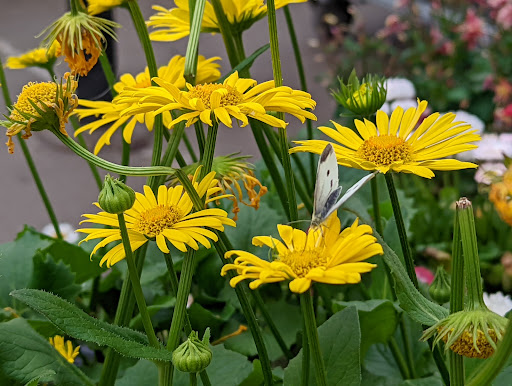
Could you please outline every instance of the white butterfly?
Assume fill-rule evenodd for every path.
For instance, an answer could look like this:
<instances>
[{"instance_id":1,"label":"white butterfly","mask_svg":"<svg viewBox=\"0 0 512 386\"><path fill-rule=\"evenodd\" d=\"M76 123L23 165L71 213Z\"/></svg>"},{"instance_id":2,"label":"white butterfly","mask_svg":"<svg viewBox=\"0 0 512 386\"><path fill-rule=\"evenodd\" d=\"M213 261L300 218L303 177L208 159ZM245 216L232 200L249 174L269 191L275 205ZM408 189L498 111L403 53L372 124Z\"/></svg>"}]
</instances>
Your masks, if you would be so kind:
<instances>
[{"instance_id":1,"label":"white butterfly","mask_svg":"<svg viewBox=\"0 0 512 386\"><path fill-rule=\"evenodd\" d=\"M347 191L341 198L339 198L342 188L339 184L338 173L338 166L335 152L332 145L328 144L322 153L318 164L315 190L314 195L313 212L311 222L311 228L315 229L320 227L323 222L355 193L367 182L373 178L378 172L378 170L364 177L351 187Z\"/></svg>"}]
</instances>

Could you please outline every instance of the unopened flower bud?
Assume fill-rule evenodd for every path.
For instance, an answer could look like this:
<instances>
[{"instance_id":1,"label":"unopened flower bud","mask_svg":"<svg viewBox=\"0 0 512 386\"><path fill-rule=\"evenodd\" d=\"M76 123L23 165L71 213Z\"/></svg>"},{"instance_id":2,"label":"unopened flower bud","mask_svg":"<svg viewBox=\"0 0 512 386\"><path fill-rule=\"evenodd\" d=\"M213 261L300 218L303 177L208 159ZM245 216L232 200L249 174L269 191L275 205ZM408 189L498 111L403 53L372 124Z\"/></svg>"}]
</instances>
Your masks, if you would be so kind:
<instances>
[{"instance_id":1,"label":"unopened flower bud","mask_svg":"<svg viewBox=\"0 0 512 386\"><path fill-rule=\"evenodd\" d=\"M106 175L105 178L103 187L98 196L98 202L101 208L106 212L113 214L120 214L130 209L133 205L135 201L135 193L133 189L117 179L113 179L110 175Z\"/></svg>"},{"instance_id":2,"label":"unopened flower bud","mask_svg":"<svg viewBox=\"0 0 512 386\"><path fill-rule=\"evenodd\" d=\"M210 363L212 359L212 352L209 346L210 330L206 329L202 342L199 338L197 332L192 331L188 339L173 352L172 361L175 367L182 372L196 373L205 369Z\"/></svg>"},{"instance_id":3,"label":"unopened flower bud","mask_svg":"<svg viewBox=\"0 0 512 386\"><path fill-rule=\"evenodd\" d=\"M443 304L449 301L451 291L450 278L448 274L442 266L438 266L435 277L432 283L429 288L429 293L433 300L439 304Z\"/></svg>"}]
</instances>

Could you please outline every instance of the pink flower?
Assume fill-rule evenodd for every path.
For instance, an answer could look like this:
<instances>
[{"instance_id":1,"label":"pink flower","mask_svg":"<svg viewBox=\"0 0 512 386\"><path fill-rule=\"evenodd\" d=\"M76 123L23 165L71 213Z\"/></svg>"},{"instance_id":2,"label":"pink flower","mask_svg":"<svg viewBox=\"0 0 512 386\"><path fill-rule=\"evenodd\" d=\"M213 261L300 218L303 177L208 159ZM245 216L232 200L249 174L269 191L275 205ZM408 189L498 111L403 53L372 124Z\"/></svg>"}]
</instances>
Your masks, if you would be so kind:
<instances>
[{"instance_id":1,"label":"pink flower","mask_svg":"<svg viewBox=\"0 0 512 386\"><path fill-rule=\"evenodd\" d=\"M462 24L455 28L455 31L461 34L461 38L467 45L469 49L475 48L477 44L479 39L484 35L484 22L479 18L474 10L470 8L467 11L465 20Z\"/></svg>"},{"instance_id":2,"label":"pink flower","mask_svg":"<svg viewBox=\"0 0 512 386\"><path fill-rule=\"evenodd\" d=\"M439 28L435 27L432 27L430 30L430 36L433 45L438 45L443 39L443 35Z\"/></svg>"},{"instance_id":3,"label":"pink flower","mask_svg":"<svg viewBox=\"0 0 512 386\"><path fill-rule=\"evenodd\" d=\"M409 6L411 2L411 0L395 0L393 6L395 8L404 8Z\"/></svg>"},{"instance_id":4,"label":"pink flower","mask_svg":"<svg viewBox=\"0 0 512 386\"><path fill-rule=\"evenodd\" d=\"M409 30L409 24L400 20L399 16L395 14L391 14L386 18L385 23L385 27L377 32L377 37L383 39L383 38L396 36L397 39L401 41L406 41L406 36L405 31Z\"/></svg>"},{"instance_id":5,"label":"pink flower","mask_svg":"<svg viewBox=\"0 0 512 386\"><path fill-rule=\"evenodd\" d=\"M438 49L439 53L446 56L450 56L454 53L455 49L455 44L451 41L446 41L446 42L442 44L442 46Z\"/></svg>"},{"instance_id":6,"label":"pink flower","mask_svg":"<svg viewBox=\"0 0 512 386\"><path fill-rule=\"evenodd\" d=\"M509 29L512 25L512 4L509 3L504 6L497 11L496 20L497 24L504 29Z\"/></svg>"},{"instance_id":7,"label":"pink flower","mask_svg":"<svg viewBox=\"0 0 512 386\"><path fill-rule=\"evenodd\" d=\"M512 125L512 104L510 104L502 108L497 108L494 113L494 118L499 129L510 129Z\"/></svg>"},{"instance_id":8,"label":"pink flower","mask_svg":"<svg viewBox=\"0 0 512 386\"><path fill-rule=\"evenodd\" d=\"M502 104L509 102L512 96L512 85L507 79L503 78L501 78L496 85L495 84L494 91L495 95L493 99L495 103Z\"/></svg>"},{"instance_id":9,"label":"pink flower","mask_svg":"<svg viewBox=\"0 0 512 386\"><path fill-rule=\"evenodd\" d=\"M420 266L416 266L415 268L415 272L417 277L419 281L430 285L434 279L435 275L432 271L425 267Z\"/></svg>"},{"instance_id":10,"label":"pink flower","mask_svg":"<svg viewBox=\"0 0 512 386\"><path fill-rule=\"evenodd\" d=\"M493 75L488 75L484 80L483 84L482 86L483 90L494 90L494 79Z\"/></svg>"}]
</instances>

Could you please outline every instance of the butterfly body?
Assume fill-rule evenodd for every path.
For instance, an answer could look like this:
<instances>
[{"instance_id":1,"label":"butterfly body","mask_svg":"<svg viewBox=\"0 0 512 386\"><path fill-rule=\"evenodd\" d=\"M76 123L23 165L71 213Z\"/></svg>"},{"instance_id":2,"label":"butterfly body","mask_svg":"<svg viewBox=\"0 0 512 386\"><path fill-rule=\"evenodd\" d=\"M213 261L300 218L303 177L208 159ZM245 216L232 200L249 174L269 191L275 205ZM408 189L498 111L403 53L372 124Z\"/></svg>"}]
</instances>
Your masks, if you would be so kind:
<instances>
[{"instance_id":1,"label":"butterfly body","mask_svg":"<svg viewBox=\"0 0 512 386\"><path fill-rule=\"evenodd\" d=\"M317 169L317 176L315 190L314 194L313 211L311 222L311 229L318 229L327 218L334 212L367 182L375 176L378 172L374 172L364 177L355 184L340 198L342 188L339 184L338 165L336 155L332 145L328 144L325 148L320 157Z\"/></svg>"}]
</instances>

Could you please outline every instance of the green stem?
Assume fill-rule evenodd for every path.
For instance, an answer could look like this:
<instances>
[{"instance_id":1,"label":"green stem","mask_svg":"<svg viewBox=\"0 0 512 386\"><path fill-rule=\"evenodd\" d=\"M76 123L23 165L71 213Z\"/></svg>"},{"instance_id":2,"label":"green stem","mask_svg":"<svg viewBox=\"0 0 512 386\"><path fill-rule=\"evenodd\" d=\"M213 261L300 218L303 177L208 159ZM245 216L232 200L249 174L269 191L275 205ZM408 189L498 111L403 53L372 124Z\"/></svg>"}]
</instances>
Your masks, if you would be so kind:
<instances>
[{"instance_id":1,"label":"green stem","mask_svg":"<svg viewBox=\"0 0 512 386\"><path fill-rule=\"evenodd\" d=\"M197 377L196 373L189 373L190 385L191 386L197 386Z\"/></svg>"},{"instance_id":2,"label":"green stem","mask_svg":"<svg viewBox=\"0 0 512 386\"><path fill-rule=\"evenodd\" d=\"M254 120L250 118L250 125L256 142L260 151L261 155L274 183L277 192L288 221L291 221L289 209L287 202L285 187L280 174L273 157L265 140L259 121Z\"/></svg>"},{"instance_id":3,"label":"green stem","mask_svg":"<svg viewBox=\"0 0 512 386\"><path fill-rule=\"evenodd\" d=\"M113 324L117 326L126 326L129 322L132 316L135 304L135 298L133 297L131 280L124 280L122 286L116 313ZM111 348L108 347L99 382L99 386L113 386L115 382L120 363L121 356ZM147 247L147 243L136 251L136 255L137 273L140 277Z\"/></svg>"},{"instance_id":4,"label":"green stem","mask_svg":"<svg viewBox=\"0 0 512 386\"><path fill-rule=\"evenodd\" d=\"M117 214L119 225L119 227L125 252L129 275L139 311L141 315L142 322L150 344L154 347L159 348L160 345L154 331L145 300L140 282L138 272L130 245L130 242L123 213Z\"/></svg>"},{"instance_id":5,"label":"green stem","mask_svg":"<svg viewBox=\"0 0 512 386\"><path fill-rule=\"evenodd\" d=\"M169 274L172 294L176 297L178 292L178 278L174 266L171 255L164 252L164 257ZM189 317L187 312L185 312L185 316L184 329L188 337L192 331L192 329ZM210 386L211 384L206 370L200 371L200 375L203 385L204 386Z\"/></svg>"},{"instance_id":6,"label":"green stem","mask_svg":"<svg viewBox=\"0 0 512 386\"><path fill-rule=\"evenodd\" d=\"M128 7L133 23L143 48L148 66L149 73L151 78L158 76L157 67L153 49L149 36L145 22L137 1L128 1ZM154 139L151 166L158 165L161 158L161 154L163 145L163 123L161 113L155 117L154 126ZM158 178L151 177L148 183L154 191L158 187L157 182Z\"/></svg>"},{"instance_id":7,"label":"green stem","mask_svg":"<svg viewBox=\"0 0 512 386\"><path fill-rule=\"evenodd\" d=\"M221 0L211 0L211 3L214 9L215 14L218 21L220 30L228 56L231 67L235 67L239 63L239 59L237 54L237 50L235 46L233 37L230 25L222 6Z\"/></svg>"},{"instance_id":8,"label":"green stem","mask_svg":"<svg viewBox=\"0 0 512 386\"><path fill-rule=\"evenodd\" d=\"M503 338L496 351L491 358L487 359L483 365L479 367L479 368L475 375L471 378L467 384L467 386L484 386L491 385L492 382L506 365L508 364L510 356L512 355L512 313L509 313L508 320L508 326Z\"/></svg>"},{"instance_id":9,"label":"green stem","mask_svg":"<svg viewBox=\"0 0 512 386\"><path fill-rule=\"evenodd\" d=\"M187 82L193 85L195 85L196 74L198 58L198 54L199 36L201 32L201 27L206 0L197 0L192 3L193 7L190 8L191 16L190 33L185 57L184 76Z\"/></svg>"},{"instance_id":10,"label":"green stem","mask_svg":"<svg viewBox=\"0 0 512 386\"><path fill-rule=\"evenodd\" d=\"M253 338L259 357L262 369L265 385L272 385L273 383L271 367L267 352L262 335L253 310L248 299L247 291L247 285L240 283L234 288L239 301L248 326ZM191 199L196 210L203 210L203 203L187 176L182 170L177 170L176 175ZM226 251L233 249L224 233L218 231L214 231L220 240L213 244L223 264L228 263L232 263L231 259L224 259ZM235 275L231 270L227 274L229 279L233 278Z\"/></svg>"},{"instance_id":11,"label":"green stem","mask_svg":"<svg viewBox=\"0 0 512 386\"><path fill-rule=\"evenodd\" d=\"M179 145L182 137L185 130L185 126L184 122L180 122L173 128L172 133L168 142L166 152L165 152L160 164L163 166L170 166L175 158L179 149ZM157 180L157 185L165 184L165 176L161 176L161 178Z\"/></svg>"},{"instance_id":12,"label":"green stem","mask_svg":"<svg viewBox=\"0 0 512 386\"><path fill-rule=\"evenodd\" d=\"M460 228L458 212L456 210L455 214L453 235L451 283L450 304L450 314L463 310L465 286L464 281L464 263L462 251ZM450 384L452 386L463 386L465 382L464 359L463 357L450 350L449 352Z\"/></svg>"},{"instance_id":13,"label":"green stem","mask_svg":"<svg viewBox=\"0 0 512 386\"><path fill-rule=\"evenodd\" d=\"M290 38L292 45L301 87L302 91L308 92L308 86L307 88L306 78L299 45L294 26L292 17L288 6L283 7L283 8ZM309 158L310 174L312 178L310 188L312 193L315 187L314 178L316 171L315 159L313 153L309 153ZM312 121L309 119L306 120L307 132L307 136L309 139L313 139L313 132Z\"/></svg>"},{"instance_id":14,"label":"green stem","mask_svg":"<svg viewBox=\"0 0 512 386\"><path fill-rule=\"evenodd\" d=\"M375 228L378 234L382 235L383 233L382 222L380 212L380 208L378 191L377 176L371 180L371 188L372 198L373 210L374 216Z\"/></svg>"},{"instance_id":15,"label":"green stem","mask_svg":"<svg viewBox=\"0 0 512 386\"><path fill-rule=\"evenodd\" d=\"M287 132L285 128L279 128L279 136L281 151L283 166L285 174L285 178L287 191L287 202L289 209L290 217L290 221L296 221L298 218L297 206L294 181L294 175L292 169L288 143ZM273 74L275 86L279 87L283 85L279 48L275 7L275 0L267 0L267 13L269 28L269 32L271 52ZM277 119L284 119L284 113L277 113Z\"/></svg>"},{"instance_id":16,"label":"green stem","mask_svg":"<svg viewBox=\"0 0 512 386\"><path fill-rule=\"evenodd\" d=\"M282 337L266 307L263 299L257 290L253 292L253 297L256 302L256 306L260 311L263 315L264 320L266 321L271 331L283 353L287 359L292 359L293 355Z\"/></svg>"},{"instance_id":17,"label":"green stem","mask_svg":"<svg viewBox=\"0 0 512 386\"><path fill-rule=\"evenodd\" d=\"M418 288L418 281L415 272L414 262L412 256L408 240L398 198L396 190L391 172L387 172L385 176L393 210L395 220L404 257L406 272L416 288Z\"/></svg>"},{"instance_id":18,"label":"green stem","mask_svg":"<svg viewBox=\"0 0 512 386\"><path fill-rule=\"evenodd\" d=\"M200 121L196 121L194 124L195 131L199 149L200 159L203 157L204 153L205 143L206 141L202 123Z\"/></svg>"},{"instance_id":19,"label":"green stem","mask_svg":"<svg viewBox=\"0 0 512 386\"><path fill-rule=\"evenodd\" d=\"M198 159L192 146L187 134L185 133L184 132L183 139L184 143L191 158L193 163L199 162L198 161ZM203 134L204 136L204 131Z\"/></svg>"},{"instance_id":20,"label":"green stem","mask_svg":"<svg viewBox=\"0 0 512 386\"><path fill-rule=\"evenodd\" d=\"M200 175L200 179L204 178L210 172L212 168L215 148L218 131L218 122L215 120L213 120L213 126L209 126L206 141L204 153L202 159L202 163L203 167Z\"/></svg>"},{"instance_id":21,"label":"green stem","mask_svg":"<svg viewBox=\"0 0 512 386\"><path fill-rule=\"evenodd\" d=\"M175 157L178 164L179 165L181 169L182 168L186 166L187 166L187 164L184 158L180 152L179 149Z\"/></svg>"},{"instance_id":22,"label":"green stem","mask_svg":"<svg viewBox=\"0 0 512 386\"><path fill-rule=\"evenodd\" d=\"M62 133L58 129L52 131L64 144L79 156L99 167L105 170L122 175L137 176L163 176L172 174L176 171L169 167L158 166L144 167L132 167L119 165L105 160L93 154Z\"/></svg>"},{"instance_id":23,"label":"green stem","mask_svg":"<svg viewBox=\"0 0 512 386\"><path fill-rule=\"evenodd\" d=\"M32 176L37 188L55 231L57 238L62 240L62 234L61 234L58 221L50 201L43 184L25 140L22 139L21 134L16 135L23 153ZM10 96L2 62L0 57L0 82L5 104L8 106L12 106L12 101Z\"/></svg>"},{"instance_id":24,"label":"green stem","mask_svg":"<svg viewBox=\"0 0 512 386\"><path fill-rule=\"evenodd\" d=\"M472 205L470 201L465 198L461 198L457 203L457 212L459 219L460 234L462 246L462 253L464 260L464 272L466 276L467 299L466 303L468 308L472 310L480 307L484 307L482 281L480 270L476 233Z\"/></svg>"},{"instance_id":25,"label":"green stem","mask_svg":"<svg viewBox=\"0 0 512 386\"><path fill-rule=\"evenodd\" d=\"M403 318L402 317L399 323L405 351L408 367L410 374L411 379L417 378L414 360L411 348L411 344L408 332Z\"/></svg>"},{"instance_id":26,"label":"green stem","mask_svg":"<svg viewBox=\"0 0 512 386\"><path fill-rule=\"evenodd\" d=\"M301 386L308 386L309 382L310 362L310 346L308 342L308 335L306 327L305 318L302 318L302 360L301 367L302 365L301 372Z\"/></svg>"},{"instance_id":27,"label":"green stem","mask_svg":"<svg viewBox=\"0 0 512 386\"><path fill-rule=\"evenodd\" d=\"M395 338L393 337L389 340L388 345L397 364L401 374L404 379L410 379L410 374L407 362L403 356L401 351Z\"/></svg>"},{"instance_id":28,"label":"green stem","mask_svg":"<svg viewBox=\"0 0 512 386\"><path fill-rule=\"evenodd\" d=\"M180 334L182 330L185 318L186 310L186 306L191 287L194 270L194 263L195 251L189 250L185 256L183 262L174 311L169 333L169 337L167 343L167 348L169 351L173 351L178 347L179 343ZM170 364L168 371L167 385L172 385L173 373L174 368L172 364Z\"/></svg>"},{"instance_id":29,"label":"green stem","mask_svg":"<svg viewBox=\"0 0 512 386\"><path fill-rule=\"evenodd\" d=\"M245 50L243 42L242 34L241 32L239 33L233 34L233 38L236 49L238 53L238 62L240 62L246 58ZM244 68L244 69L240 71L240 77L245 78L249 78L250 76L249 68Z\"/></svg>"},{"instance_id":30,"label":"green stem","mask_svg":"<svg viewBox=\"0 0 512 386\"><path fill-rule=\"evenodd\" d=\"M309 291L300 295L301 310L305 323L309 346L315 367L316 379L316 384L320 386L325 386L327 385L325 368L320 347L318 334L316 324L311 293Z\"/></svg>"}]
</instances>

